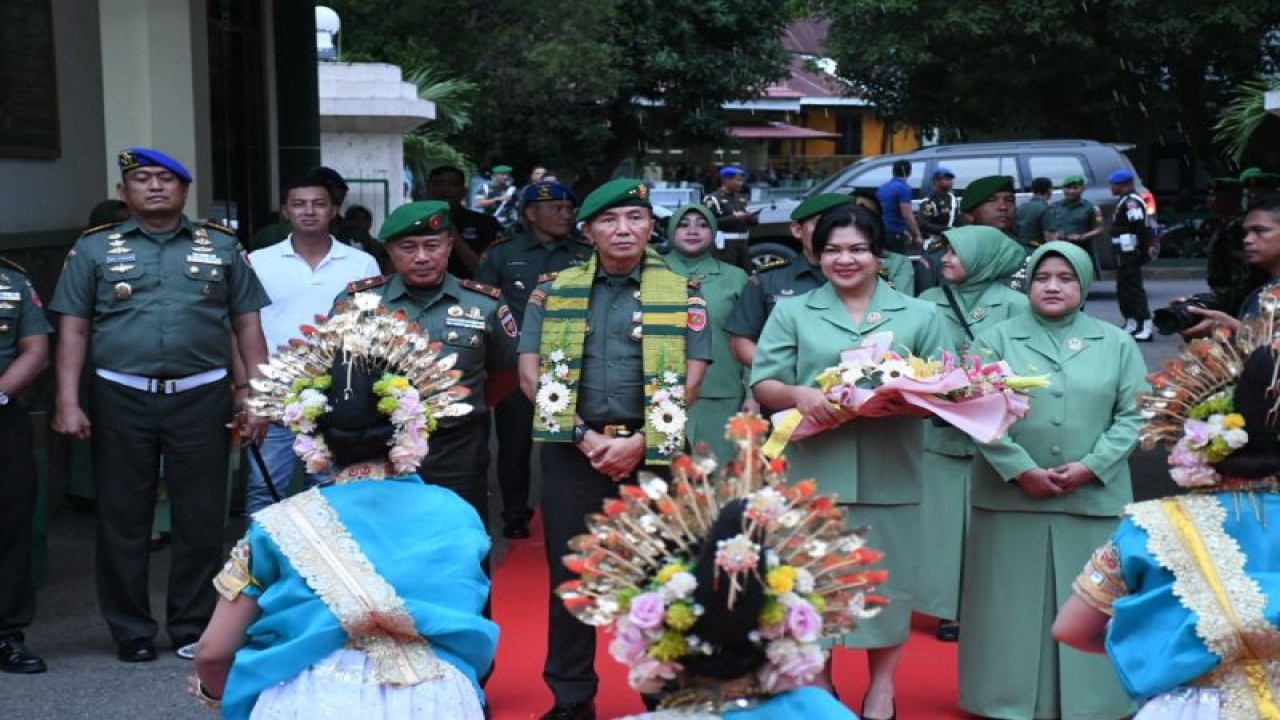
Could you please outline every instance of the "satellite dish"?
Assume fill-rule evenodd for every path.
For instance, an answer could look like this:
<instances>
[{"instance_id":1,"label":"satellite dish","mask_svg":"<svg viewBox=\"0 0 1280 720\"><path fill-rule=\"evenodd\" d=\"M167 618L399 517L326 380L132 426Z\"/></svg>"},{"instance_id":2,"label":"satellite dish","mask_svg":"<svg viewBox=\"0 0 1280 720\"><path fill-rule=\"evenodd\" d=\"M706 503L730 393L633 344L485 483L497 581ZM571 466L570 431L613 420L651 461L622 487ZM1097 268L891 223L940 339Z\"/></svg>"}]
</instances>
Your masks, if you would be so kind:
<instances>
[{"instance_id":1,"label":"satellite dish","mask_svg":"<svg viewBox=\"0 0 1280 720\"><path fill-rule=\"evenodd\" d=\"M316 41L317 55L319 60L330 61L337 59L338 53L334 43L334 37L340 32L341 24L338 14L329 7L318 5L315 9Z\"/></svg>"}]
</instances>

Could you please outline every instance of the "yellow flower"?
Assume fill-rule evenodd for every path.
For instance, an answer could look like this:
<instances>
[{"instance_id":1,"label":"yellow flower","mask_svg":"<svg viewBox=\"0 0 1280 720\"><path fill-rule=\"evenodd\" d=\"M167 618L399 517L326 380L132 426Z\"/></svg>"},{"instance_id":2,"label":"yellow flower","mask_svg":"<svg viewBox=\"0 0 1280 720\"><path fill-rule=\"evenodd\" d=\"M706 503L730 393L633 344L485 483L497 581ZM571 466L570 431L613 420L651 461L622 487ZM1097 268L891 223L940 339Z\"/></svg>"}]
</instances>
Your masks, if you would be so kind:
<instances>
[{"instance_id":1,"label":"yellow flower","mask_svg":"<svg viewBox=\"0 0 1280 720\"><path fill-rule=\"evenodd\" d=\"M794 567L787 565L783 565L769 571L766 578L768 586L773 593L779 595L787 593L792 591L794 587L797 573Z\"/></svg>"},{"instance_id":2,"label":"yellow flower","mask_svg":"<svg viewBox=\"0 0 1280 720\"><path fill-rule=\"evenodd\" d=\"M771 626L782 623L786 617L786 609L783 604L775 600L768 600L761 612L760 618L762 625Z\"/></svg>"},{"instance_id":3,"label":"yellow flower","mask_svg":"<svg viewBox=\"0 0 1280 720\"><path fill-rule=\"evenodd\" d=\"M666 625L672 629L680 632L684 632L688 630L693 626L697 619L690 606L685 603L675 603L667 608L665 618Z\"/></svg>"},{"instance_id":4,"label":"yellow flower","mask_svg":"<svg viewBox=\"0 0 1280 720\"><path fill-rule=\"evenodd\" d=\"M1224 428L1229 429L1243 429L1245 426L1245 420L1241 414L1237 413L1230 413L1224 417L1222 423Z\"/></svg>"},{"instance_id":5,"label":"yellow flower","mask_svg":"<svg viewBox=\"0 0 1280 720\"><path fill-rule=\"evenodd\" d=\"M911 377L918 379L926 379L934 376L940 373L942 366L941 362L927 360L919 357L911 356L908 360L909 366L911 370Z\"/></svg>"},{"instance_id":6,"label":"yellow flower","mask_svg":"<svg viewBox=\"0 0 1280 720\"><path fill-rule=\"evenodd\" d=\"M649 655L658 660L665 662L674 662L688 653L688 646L684 635L673 630L666 630L660 640L650 646Z\"/></svg>"},{"instance_id":7,"label":"yellow flower","mask_svg":"<svg viewBox=\"0 0 1280 720\"><path fill-rule=\"evenodd\" d=\"M407 390L410 386L408 379L402 376L394 376L391 381L390 386L399 390Z\"/></svg>"},{"instance_id":8,"label":"yellow flower","mask_svg":"<svg viewBox=\"0 0 1280 720\"><path fill-rule=\"evenodd\" d=\"M663 585L678 573L686 572L686 567L680 563L671 563L660 570L656 577L658 583Z\"/></svg>"}]
</instances>

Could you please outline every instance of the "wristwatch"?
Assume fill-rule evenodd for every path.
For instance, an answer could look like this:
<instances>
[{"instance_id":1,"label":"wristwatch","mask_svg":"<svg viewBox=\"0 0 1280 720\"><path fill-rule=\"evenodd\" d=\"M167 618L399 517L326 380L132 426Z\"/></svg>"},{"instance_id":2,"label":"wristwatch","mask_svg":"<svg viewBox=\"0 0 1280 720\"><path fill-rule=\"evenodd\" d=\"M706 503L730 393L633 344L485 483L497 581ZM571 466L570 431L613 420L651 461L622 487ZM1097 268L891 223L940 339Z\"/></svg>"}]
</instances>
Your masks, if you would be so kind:
<instances>
[{"instance_id":1,"label":"wristwatch","mask_svg":"<svg viewBox=\"0 0 1280 720\"><path fill-rule=\"evenodd\" d=\"M572 440L573 444L577 445L584 441L587 433L590 429L586 423L579 423L572 428Z\"/></svg>"}]
</instances>

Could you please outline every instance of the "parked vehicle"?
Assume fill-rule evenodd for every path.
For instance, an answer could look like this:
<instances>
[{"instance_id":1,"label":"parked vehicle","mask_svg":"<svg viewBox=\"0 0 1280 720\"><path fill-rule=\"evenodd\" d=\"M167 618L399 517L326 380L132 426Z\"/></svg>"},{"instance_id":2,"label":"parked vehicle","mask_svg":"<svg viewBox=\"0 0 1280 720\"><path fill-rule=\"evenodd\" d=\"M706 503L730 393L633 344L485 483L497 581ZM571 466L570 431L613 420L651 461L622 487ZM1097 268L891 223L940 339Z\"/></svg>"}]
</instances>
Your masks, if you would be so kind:
<instances>
[{"instance_id":1,"label":"parked vehicle","mask_svg":"<svg viewBox=\"0 0 1280 720\"><path fill-rule=\"evenodd\" d=\"M898 160L909 160L912 166L909 179L916 202L929 194L934 167L945 166L956 174L954 190L960 195L971 180L990 175L1013 176L1019 205L1031 197L1030 187L1033 177L1049 177L1057 188L1068 175L1082 175L1086 180L1084 197L1102 208L1105 221L1109 222L1116 200L1111 194L1107 178L1112 172L1122 169L1136 170L1124 153L1132 149L1133 145L1065 139L951 144L926 147L909 153L889 154L865 158L843 169L796 198L758 203L750 207L761 211L759 224L751 231L752 260L759 264L779 257L795 258L799 248L789 233L789 215L796 206L810 195L825 193L849 193L862 189L874 190L891 178L892 164ZM1104 267L1115 267L1109 237L1103 236L1094 240L1094 252ZM1155 217L1155 198L1139 180L1134 185L1146 202L1149 218ZM1054 189L1054 200L1061 199L1061 191Z\"/></svg>"}]
</instances>

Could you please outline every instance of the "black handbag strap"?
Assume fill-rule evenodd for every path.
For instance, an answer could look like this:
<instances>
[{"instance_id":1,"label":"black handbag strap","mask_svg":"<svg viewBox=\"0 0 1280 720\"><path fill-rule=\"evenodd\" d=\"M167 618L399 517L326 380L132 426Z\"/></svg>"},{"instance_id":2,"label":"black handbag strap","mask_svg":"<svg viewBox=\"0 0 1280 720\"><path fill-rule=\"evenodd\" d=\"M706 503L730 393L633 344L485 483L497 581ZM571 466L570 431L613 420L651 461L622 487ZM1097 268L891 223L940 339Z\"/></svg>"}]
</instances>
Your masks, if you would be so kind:
<instances>
[{"instance_id":1,"label":"black handbag strap","mask_svg":"<svg viewBox=\"0 0 1280 720\"><path fill-rule=\"evenodd\" d=\"M966 335L970 341L975 339L969 324L954 295L951 287L944 285L942 288L952 310L962 326Z\"/></svg>"}]
</instances>

